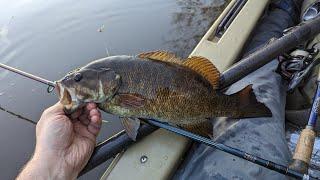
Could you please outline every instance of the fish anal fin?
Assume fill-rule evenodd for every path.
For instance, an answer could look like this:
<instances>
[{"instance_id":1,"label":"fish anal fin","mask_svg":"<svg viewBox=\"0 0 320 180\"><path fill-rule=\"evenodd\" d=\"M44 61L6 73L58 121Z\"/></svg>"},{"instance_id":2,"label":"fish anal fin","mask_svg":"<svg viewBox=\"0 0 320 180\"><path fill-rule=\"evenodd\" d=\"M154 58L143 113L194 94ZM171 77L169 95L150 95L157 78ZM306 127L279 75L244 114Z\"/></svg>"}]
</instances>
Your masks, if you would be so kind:
<instances>
[{"instance_id":1,"label":"fish anal fin","mask_svg":"<svg viewBox=\"0 0 320 180\"><path fill-rule=\"evenodd\" d=\"M121 119L120 117L121 121L121 122L126 132L130 138L134 141L136 141L137 133L138 135L138 130L140 126L140 120L137 118L122 117Z\"/></svg>"},{"instance_id":2,"label":"fish anal fin","mask_svg":"<svg viewBox=\"0 0 320 180\"><path fill-rule=\"evenodd\" d=\"M135 94L131 94L127 93L129 94L118 94L120 102L120 105L124 107L131 108L139 108L144 106L145 100L142 96Z\"/></svg>"},{"instance_id":3,"label":"fish anal fin","mask_svg":"<svg viewBox=\"0 0 320 180\"><path fill-rule=\"evenodd\" d=\"M243 89L235 94L231 95L233 96L237 96L237 97L239 101L239 116L234 116L231 118L245 118L264 117L270 117L273 115L272 114L269 108L262 103L257 100L252 88L252 85L248 85Z\"/></svg>"},{"instance_id":4,"label":"fish anal fin","mask_svg":"<svg viewBox=\"0 0 320 180\"><path fill-rule=\"evenodd\" d=\"M175 56L175 54L169 52L163 51L150 51L152 52L147 52L139 54L138 57L142 59L148 58L147 59L160 61L172 63L178 64L182 64L182 60L179 58Z\"/></svg>"},{"instance_id":5,"label":"fish anal fin","mask_svg":"<svg viewBox=\"0 0 320 180\"><path fill-rule=\"evenodd\" d=\"M213 128L212 123L208 120L206 119L201 122L197 123L183 124L182 125L180 124L179 126L184 129L188 131L190 131L194 133L202 136L211 138L213 134Z\"/></svg>"},{"instance_id":6,"label":"fish anal fin","mask_svg":"<svg viewBox=\"0 0 320 180\"><path fill-rule=\"evenodd\" d=\"M214 89L217 89L219 85L220 72L219 71L214 65L211 61L203 57L198 56L194 56L187 59L187 60L183 62L183 65L193 70L199 74L207 80L208 80Z\"/></svg>"}]
</instances>

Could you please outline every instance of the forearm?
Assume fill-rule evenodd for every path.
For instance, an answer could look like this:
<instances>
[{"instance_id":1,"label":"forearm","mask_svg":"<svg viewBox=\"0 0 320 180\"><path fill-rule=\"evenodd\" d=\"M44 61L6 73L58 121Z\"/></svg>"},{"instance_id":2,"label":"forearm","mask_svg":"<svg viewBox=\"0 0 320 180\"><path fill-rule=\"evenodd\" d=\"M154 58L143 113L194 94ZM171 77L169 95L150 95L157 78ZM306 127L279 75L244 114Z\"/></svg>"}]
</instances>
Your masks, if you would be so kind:
<instances>
[{"instance_id":1,"label":"forearm","mask_svg":"<svg viewBox=\"0 0 320 180\"><path fill-rule=\"evenodd\" d=\"M17 180L35 180L33 179L42 180L57 179L61 180L65 180L76 179L77 175L72 172L73 171L67 170L64 166L65 163L61 162L60 163L58 159L53 160L43 160L34 156L26 165L19 175L18 174Z\"/></svg>"}]
</instances>

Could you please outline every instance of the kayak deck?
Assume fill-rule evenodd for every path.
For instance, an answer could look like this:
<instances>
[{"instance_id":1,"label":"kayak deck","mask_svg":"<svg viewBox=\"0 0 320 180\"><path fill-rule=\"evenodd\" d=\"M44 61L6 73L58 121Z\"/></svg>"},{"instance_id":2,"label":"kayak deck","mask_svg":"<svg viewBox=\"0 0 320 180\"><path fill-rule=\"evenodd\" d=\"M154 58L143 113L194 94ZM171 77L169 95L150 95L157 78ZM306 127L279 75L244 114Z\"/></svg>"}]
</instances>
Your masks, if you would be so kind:
<instances>
[{"instance_id":1,"label":"kayak deck","mask_svg":"<svg viewBox=\"0 0 320 180\"><path fill-rule=\"evenodd\" d=\"M181 161L185 153L189 149L191 142L189 139L183 137L164 130L157 130L157 131L132 146L127 150L117 156L104 174L101 179L107 179L111 180L116 179L124 179L130 177L130 179L149 179L152 175L152 179L169 179ZM257 0L248 0L232 21L232 22L221 36L216 36L216 31L221 22L228 13L236 4L238 0L232 0L216 21L207 32L191 54L189 56L202 56L207 58L222 72L232 65L238 56L263 12L269 1L265 0L255 1Z\"/></svg>"}]
</instances>

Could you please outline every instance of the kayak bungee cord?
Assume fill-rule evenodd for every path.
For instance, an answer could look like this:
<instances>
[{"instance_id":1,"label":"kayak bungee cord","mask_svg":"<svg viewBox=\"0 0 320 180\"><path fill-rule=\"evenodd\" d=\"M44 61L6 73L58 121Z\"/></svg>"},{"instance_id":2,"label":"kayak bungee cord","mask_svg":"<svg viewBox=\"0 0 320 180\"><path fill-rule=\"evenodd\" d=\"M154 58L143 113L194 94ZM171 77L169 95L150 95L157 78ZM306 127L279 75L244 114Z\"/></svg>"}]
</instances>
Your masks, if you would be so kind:
<instances>
[{"instance_id":1,"label":"kayak bungee cord","mask_svg":"<svg viewBox=\"0 0 320 180\"><path fill-rule=\"evenodd\" d=\"M304 174L289 168L289 167L270 161L253 155L245 152L241 150L219 143L216 142L212 140L201 136L176 127L172 126L168 124L151 119L140 119L143 121L154 126L162 128L175 133L189 138L195 141L220 150L251 162L269 169L280 173L291 177L302 179L320 179L320 178L314 177L307 174Z\"/></svg>"},{"instance_id":2,"label":"kayak bungee cord","mask_svg":"<svg viewBox=\"0 0 320 180\"><path fill-rule=\"evenodd\" d=\"M48 85L47 92L49 93L53 91L56 85L56 83L52 81L47 80L40 77L20 70L9 66L2 63L0 63L0 67L15 73L19 74L23 76L39 82L44 84Z\"/></svg>"},{"instance_id":3,"label":"kayak bungee cord","mask_svg":"<svg viewBox=\"0 0 320 180\"><path fill-rule=\"evenodd\" d=\"M313 99L312 107L310 110L309 118L308 123L301 133L297 144L293 158L293 162L290 166L290 168L302 173L307 173L311 158L314 144L316 135L315 129L317 120L318 120L318 115L320 99L320 67L318 70L317 84L317 88Z\"/></svg>"}]
</instances>

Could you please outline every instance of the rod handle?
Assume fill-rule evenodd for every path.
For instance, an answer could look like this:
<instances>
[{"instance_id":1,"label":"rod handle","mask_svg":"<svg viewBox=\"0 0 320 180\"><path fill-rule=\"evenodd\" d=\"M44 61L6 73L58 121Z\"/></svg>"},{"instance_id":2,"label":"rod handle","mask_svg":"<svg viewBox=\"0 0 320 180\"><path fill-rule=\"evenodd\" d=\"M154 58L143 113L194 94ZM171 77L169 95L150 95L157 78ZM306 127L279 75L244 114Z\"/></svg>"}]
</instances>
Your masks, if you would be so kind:
<instances>
[{"instance_id":1,"label":"rod handle","mask_svg":"<svg viewBox=\"0 0 320 180\"><path fill-rule=\"evenodd\" d=\"M293 161L290 166L290 169L292 169L301 173L306 174L308 171L309 164L310 162L313 149L313 147L315 139L315 131L311 128L305 127L307 128L303 129L300 135L295 151L293 158Z\"/></svg>"}]
</instances>

